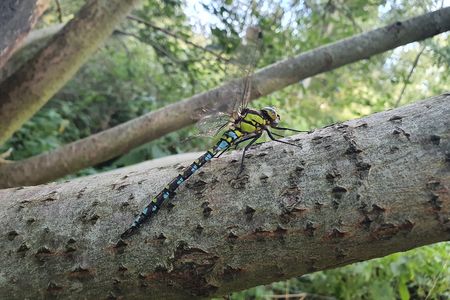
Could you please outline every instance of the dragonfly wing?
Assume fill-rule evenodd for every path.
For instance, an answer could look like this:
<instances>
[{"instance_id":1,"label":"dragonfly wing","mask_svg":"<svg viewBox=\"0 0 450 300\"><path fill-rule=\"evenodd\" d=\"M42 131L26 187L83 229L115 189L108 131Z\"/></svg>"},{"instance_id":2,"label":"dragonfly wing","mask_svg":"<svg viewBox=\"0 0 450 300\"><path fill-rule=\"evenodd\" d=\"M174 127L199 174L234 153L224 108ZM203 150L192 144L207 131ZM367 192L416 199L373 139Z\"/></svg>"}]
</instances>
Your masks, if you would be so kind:
<instances>
[{"instance_id":1,"label":"dragonfly wing","mask_svg":"<svg viewBox=\"0 0 450 300\"><path fill-rule=\"evenodd\" d=\"M224 128L229 124L231 119L229 115L225 113L221 112L217 112L205 116L201 118L196 122L194 132L187 137L182 139L180 143L188 143L204 139L210 140L220 132Z\"/></svg>"},{"instance_id":2,"label":"dragonfly wing","mask_svg":"<svg viewBox=\"0 0 450 300\"><path fill-rule=\"evenodd\" d=\"M199 120L196 125L197 131L199 136L205 136L210 137L215 135L228 125L230 123L231 119L229 115L225 113L219 112L219 113L208 115Z\"/></svg>"},{"instance_id":3,"label":"dragonfly wing","mask_svg":"<svg viewBox=\"0 0 450 300\"><path fill-rule=\"evenodd\" d=\"M232 107L231 116L236 117L241 110L247 107L250 101L251 91L252 74L261 55L262 45L262 32L260 28L255 26L250 26L246 32L245 42L238 48L236 58L232 62L238 70L242 79L234 81L235 87L235 95L234 104Z\"/></svg>"},{"instance_id":4,"label":"dragonfly wing","mask_svg":"<svg viewBox=\"0 0 450 300\"><path fill-rule=\"evenodd\" d=\"M259 58L261 53L262 37L261 31L259 27L248 27L245 40L238 48L234 59L232 59L227 67L227 73L232 78L241 78L230 81L230 90L227 92L230 97L230 103L224 108L217 107L213 109L203 108L195 114L195 118L201 119L197 123L197 136L213 136L232 121L238 118L241 110L247 107L251 93L251 75ZM217 110L223 110L228 113L221 113Z\"/></svg>"}]
</instances>

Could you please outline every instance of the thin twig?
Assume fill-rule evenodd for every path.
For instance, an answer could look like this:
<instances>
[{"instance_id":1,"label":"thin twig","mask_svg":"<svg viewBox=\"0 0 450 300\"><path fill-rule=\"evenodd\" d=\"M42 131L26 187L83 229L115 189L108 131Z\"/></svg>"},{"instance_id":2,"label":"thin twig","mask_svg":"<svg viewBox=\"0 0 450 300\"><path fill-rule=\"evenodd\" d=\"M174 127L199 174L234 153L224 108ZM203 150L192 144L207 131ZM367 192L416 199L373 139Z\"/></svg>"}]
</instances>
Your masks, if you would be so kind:
<instances>
[{"instance_id":1,"label":"thin twig","mask_svg":"<svg viewBox=\"0 0 450 300\"><path fill-rule=\"evenodd\" d=\"M55 1L57 7L58 19L61 24L63 22L62 17L62 11L61 6L59 0L55 0Z\"/></svg>"},{"instance_id":2,"label":"thin twig","mask_svg":"<svg viewBox=\"0 0 450 300\"><path fill-rule=\"evenodd\" d=\"M332 0L328 0L326 4L324 6L323 13L321 15L321 19L324 20L326 19L328 12L328 7L333 6L334 6ZM322 27L320 31L321 35L324 35L325 31L326 31L325 26L326 26L326 22L323 22L322 25Z\"/></svg>"},{"instance_id":3,"label":"thin twig","mask_svg":"<svg viewBox=\"0 0 450 300\"><path fill-rule=\"evenodd\" d=\"M191 59L179 60L175 58L171 55L166 50L162 48L154 41L150 39L146 40L144 40L139 36L135 34L116 29L113 33L115 35L123 35L132 37L137 40L145 44L149 45L167 56L169 60L173 61L174 63L181 64L192 63L197 62L202 63L202 61L199 57L199 59Z\"/></svg>"},{"instance_id":4,"label":"thin twig","mask_svg":"<svg viewBox=\"0 0 450 300\"><path fill-rule=\"evenodd\" d=\"M428 293L425 299L426 300L430 297L431 293L434 289L436 286L437 282L443 271L447 270L448 258L443 266L443 267L436 276L431 288Z\"/></svg>"},{"instance_id":5,"label":"thin twig","mask_svg":"<svg viewBox=\"0 0 450 300\"><path fill-rule=\"evenodd\" d=\"M427 46L423 46L421 50L417 55L415 59L408 75L404 82L401 92L394 106L394 107L398 107L405 91L409 81L418 63L420 57L424 51L426 47Z\"/></svg>"},{"instance_id":6,"label":"thin twig","mask_svg":"<svg viewBox=\"0 0 450 300\"><path fill-rule=\"evenodd\" d=\"M12 161L6 159L12 154L13 150L13 148L9 148L6 152L2 153L0 153L0 164L7 163L12 163Z\"/></svg>"},{"instance_id":7,"label":"thin twig","mask_svg":"<svg viewBox=\"0 0 450 300\"><path fill-rule=\"evenodd\" d=\"M145 44L147 44L154 48L156 50L162 53L170 60L177 64L181 64L182 62L174 57L157 43L157 42L152 41L151 39L144 40L136 34L125 32L117 29L112 33L119 34L130 36Z\"/></svg>"},{"instance_id":8,"label":"thin twig","mask_svg":"<svg viewBox=\"0 0 450 300\"><path fill-rule=\"evenodd\" d=\"M333 297L325 296L303 292L295 294L270 295L266 295L265 298L268 299L307 299L326 300L335 300L335 298Z\"/></svg>"},{"instance_id":9,"label":"thin twig","mask_svg":"<svg viewBox=\"0 0 450 300\"><path fill-rule=\"evenodd\" d=\"M351 10L347 9L349 8L345 6L342 6L341 9L342 9L344 14L350 21L353 25L359 32L363 32L363 30L362 28L356 21L353 17Z\"/></svg>"},{"instance_id":10,"label":"thin twig","mask_svg":"<svg viewBox=\"0 0 450 300\"><path fill-rule=\"evenodd\" d=\"M206 48L196 44L184 38L179 36L172 32L166 29L160 27L149 22L138 17L133 15L131 15L127 16L128 19L136 21L163 33L174 38L182 41L185 43L209 53L213 55L219 59L225 62L229 62L230 61L219 54L218 54Z\"/></svg>"}]
</instances>

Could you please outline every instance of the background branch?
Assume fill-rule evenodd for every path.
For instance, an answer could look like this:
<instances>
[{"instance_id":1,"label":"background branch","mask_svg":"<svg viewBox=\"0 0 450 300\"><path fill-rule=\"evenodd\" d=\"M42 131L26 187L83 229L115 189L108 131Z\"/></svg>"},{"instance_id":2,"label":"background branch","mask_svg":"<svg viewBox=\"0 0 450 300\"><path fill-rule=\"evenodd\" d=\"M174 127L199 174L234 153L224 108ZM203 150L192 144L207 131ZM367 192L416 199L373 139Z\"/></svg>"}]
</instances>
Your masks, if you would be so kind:
<instances>
[{"instance_id":1,"label":"background branch","mask_svg":"<svg viewBox=\"0 0 450 300\"><path fill-rule=\"evenodd\" d=\"M420 57L426 48L426 46L423 46L422 48L416 56L409 72L405 80L404 80L402 88L400 93L395 103L394 107L398 107L400 103L407 86L414 71L419 61Z\"/></svg>"},{"instance_id":2,"label":"background branch","mask_svg":"<svg viewBox=\"0 0 450 300\"><path fill-rule=\"evenodd\" d=\"M229 62L230 61L219 54L205 47L203 47L197 44L192 42L187 39L180 36L168 30L158 26L150 22L133 15L130 15L126 17L131 20L136 21L145 25L157 31L163 32L165 34L174 38L182 41L187 44L206 52L210 53L218 59L225 62Z\"/></svg>"},{"instance_id":3,"label":"background branch","mask_svg":"<svg viewBox=\"0 0 450 300\"><path fill-rule=\"evenodd\" d=\"M28 33L34 26L41 15L47 8L49 4L49 0L18 1L10 0L4 0L0 2L0 26L1 30L0 39L0 69L21 46L25 37L26 37Z\"/></svg>"},{"instance_id":4,"label":"background branch","mask_svg":"<svg viewBox=\"0 0 450 300\"><path fill-rule=\"evenodd\" d=\"M73 19L37 54L12 75L0 84L0 145L4 142L32 116L67 82L98 47L111 33L118 22L129 13L138 0L113 1L99 0L89 0Z\"/></svg>"},{"instance_id":5,"label":"background branch","mask_svg":"<svg viewBox=\"0 0 450 300\"><path fill-rule=\"evenodd\" d=\"M63 16L61 6L59 0L54 0L56 4L58 17L59 22L62 23L63 21Z\"/></svg>"}]
</instances>

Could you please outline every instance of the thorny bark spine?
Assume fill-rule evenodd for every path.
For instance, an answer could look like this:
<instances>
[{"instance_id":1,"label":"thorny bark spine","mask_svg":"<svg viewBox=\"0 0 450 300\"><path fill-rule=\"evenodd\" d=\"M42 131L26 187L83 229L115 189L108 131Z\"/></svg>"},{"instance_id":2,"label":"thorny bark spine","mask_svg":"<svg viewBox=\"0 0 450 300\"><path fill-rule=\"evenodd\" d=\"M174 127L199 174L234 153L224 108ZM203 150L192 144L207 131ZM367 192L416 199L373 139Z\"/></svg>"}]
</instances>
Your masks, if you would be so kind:
<instances>
[{"instance_id":1,"label":"thorny bark spine","mask_svg":"<svg viewBox=\"0 0 450 300\"><path fill-rule=\"evenodd\" d=\"M237 91L233 84L227 84L145 115L110 129L64 146L52 151L15 163L0 165L0 188L22 185L32 185L50 181L117 156L124 153L137 146L193 123L195 120L191 117L198 115L198 111L210 106L220 107L224 108L234 96L233 91ZM450 29L450 6L434 12L381 28L303 53L296 57L287 59L266 67L255 74L252 86L252 99L265 95L306 78L371 56L411 42L427 38Z\"/></svg>"},{"instance_id":2,"label":"thorny bark spine","mask_svg":"<svg viewBox=\"0 0 450 300\"><path fill-rule=\"evenodd\" d=\"M176 169L133 172L111 175L98 175L58 184L4 190L0 191L0 226L2 230L0 250L5 256L0 262L0 296L18 299L55 296L72 298L119 297L142 299L150 297L172 299L200 296L224 295L230 292L319 270L335 267L449 239L450 235L450 199L449 194L450 172L450 93L390 111L328 127L293 139L303 149L268 143L250 150L245 172L239 180L234 177L240 152L213 161L181 188L171 207L167 206L133 238L125 241L118 240L118 236L143 206L145 202L177 173Z\"/></svg>"}]
</instances>

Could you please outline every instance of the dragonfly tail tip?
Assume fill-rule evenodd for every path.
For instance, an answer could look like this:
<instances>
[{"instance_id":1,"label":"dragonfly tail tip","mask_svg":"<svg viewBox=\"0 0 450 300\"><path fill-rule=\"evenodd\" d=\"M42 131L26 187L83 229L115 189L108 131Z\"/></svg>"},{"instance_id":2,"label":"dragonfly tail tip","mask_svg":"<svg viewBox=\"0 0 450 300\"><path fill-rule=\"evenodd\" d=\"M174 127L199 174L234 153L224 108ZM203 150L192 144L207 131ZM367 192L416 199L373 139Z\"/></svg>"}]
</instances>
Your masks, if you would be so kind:
<instances>
[{"instance_id":1,"label":"dragonfly tail tip","mask_svg":"<svg viewBox=\"0 0 450 300\"><path fill-rule=\"evenodd\" d=\"M128 238L129 237L135 232L136 228L137 227L130 227L130 228L125 231L125 232L121 234L121 238L124 239Z\"/></svg>"}]
</instances>

